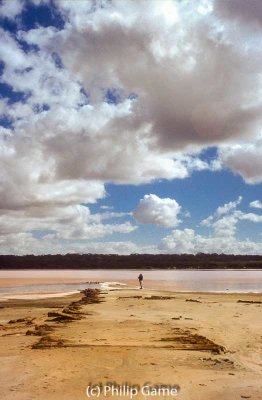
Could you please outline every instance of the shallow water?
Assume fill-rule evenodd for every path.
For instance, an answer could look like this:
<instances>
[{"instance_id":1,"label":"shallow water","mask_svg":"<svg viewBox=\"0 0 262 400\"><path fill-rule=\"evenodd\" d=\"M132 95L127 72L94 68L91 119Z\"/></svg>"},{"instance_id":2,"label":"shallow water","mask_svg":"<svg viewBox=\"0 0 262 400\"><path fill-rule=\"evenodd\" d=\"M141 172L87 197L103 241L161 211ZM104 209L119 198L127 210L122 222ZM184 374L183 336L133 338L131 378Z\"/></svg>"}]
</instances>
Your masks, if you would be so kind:
<instances>
[{"instance_id":1,"label":"shallow water","mask_svg":"<svg viewBox=\"0 0 262 400\"><path fill-rule=\"evenodd\" d=\"M42 283L16 285L5 287L0 286L0 296L0 300L11 299L11 298L16 299L39 299L49 297L60 297L71 294L76 293L81 290L88 288L101 288L102 285L82 283L77 283L60 283L40 284ZM0 285L2 284L1 279L0 280ZM38 279L41 281L41 278Z\"/></svg>"},{"instance_id":2,"label":"shallow water","mask_svg":"<svg viewBox=\"0 0 262 400\"><path fill-rule=\"evenodd\" d=\"M123 270L6 270L0 271L0 299L14 297L14 294L52 293L73 293L79 290L89 287L104 287L100 285L87 283L91 281L128 283L137 286L137 277L140 272L144 275L144 287L178 291L207 292L253 292L262 293L262 270L218 270L214 271L200 270Z\"/></svg>"}]
</instances>

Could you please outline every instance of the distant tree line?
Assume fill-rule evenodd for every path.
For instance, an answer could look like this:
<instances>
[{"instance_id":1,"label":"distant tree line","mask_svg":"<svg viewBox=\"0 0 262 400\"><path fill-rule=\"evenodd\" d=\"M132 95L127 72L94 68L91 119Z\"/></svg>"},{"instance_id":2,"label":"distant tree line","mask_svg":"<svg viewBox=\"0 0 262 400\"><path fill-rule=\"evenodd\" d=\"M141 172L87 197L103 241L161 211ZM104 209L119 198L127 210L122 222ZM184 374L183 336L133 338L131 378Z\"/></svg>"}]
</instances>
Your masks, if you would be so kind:
<instances>
[{"instance_id":1,"label":"distant tree line","mask_svg":"<svg viewBox=\"0 0 262 400\"><path fill-rule=\"evenodd\" d=\"M18 256L12 255L0 255L0 269L137 269L229 269L262 269L262 256L256 255L237 255L209 254L199 253L195 255L189 254L160 254L156 255L148 254L142 254L120 255L112 254L108 255L92 254L38 255L39 256L31 255Z\"/></svg>"}]
</instances>

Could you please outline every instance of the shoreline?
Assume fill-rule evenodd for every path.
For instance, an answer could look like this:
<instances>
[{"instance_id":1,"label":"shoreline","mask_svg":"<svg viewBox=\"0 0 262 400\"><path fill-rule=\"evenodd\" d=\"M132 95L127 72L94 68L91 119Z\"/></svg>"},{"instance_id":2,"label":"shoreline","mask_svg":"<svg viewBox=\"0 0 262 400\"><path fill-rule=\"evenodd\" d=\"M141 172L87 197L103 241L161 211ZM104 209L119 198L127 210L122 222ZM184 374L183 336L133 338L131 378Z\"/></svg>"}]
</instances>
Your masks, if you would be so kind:
<instances>
[{"instance_id":1,"label":"shoreline","mask_svg":"<svg viewBox=\"0 0 262 400\"><path fill-rule=\"evenodd\" d=\"M0 294L0 304L7 301L12 300L34 300L41 299L58 298L62 298L75 295L80 293L79 289L78 291L58 292L53 292L49 293L45 292L41 293L42 292L32 292L34 293L20 292L4 293ZM154 292L155 291L160 291L164 293L168 293L175 294L180 295L178 294L195 295L224 295L228 296L233 295L248 295L261 296L262 292L254 292L248 291L244 292L232 291L204 291L206 292L200 291L174 291L166 289L148 288L145 290ZM103 290L114 291L119 290L119 291L127 289L132 290L140 290L138 286L137 288L126 286L125 288L111 287L98 288L98 290Z\"/></svg>"},{"instance_id":2,"label":"shoreline","mask_svg":"<svg viewBox=\"0 0 262 400\"><path fill-rule=\"evenodd\" d=\"M68 281L67 284L72 284L77 283L84 286L89 284L91 288L110 291L114 290L138 290L142 294L144 290L151 291L162 291L166 293L183 294L196 294L202 295L206 294L213 295L254 295L262 295L262 291L240 291L227 289L223 291L205 290L207 291L178 290L173 284L156 284L156 282L148 279L147 285L141 290L134 280L127 280L124 282L119 282L111 281L101 282L93 281L87 282L75 280L74 282ZM34 287L39 285L43 285L43 282L39 283L39 279L36 279L34 284L31 279L27 280L25 277L23 284L19 283L14 286L10 285L14 283L12 279L8 279L9 286L0 286L0 290L12 288L13 290L9 292L0 292L0 301L17 300L31 300L39 298L44 299L60 297L65 297L80 293L81 289L64 290L48 291L39 291L37 290L32 292L28 291L14 291L25 285ZM50 286L65 283L63 279L54 283L50 277Z\"/></svg>"},{"instance_id":3,"label":"shoreline","mask_svg":"<svg viewBox=\"0 0 262 400\"><path fill-rule=\"evenodd\" d=\"M74 271L100 271L98 270L105 271L119 271L123 270L128 271L138 271L142 270L151 271L205 271L262 271L262 267L256 268L245 268L247 267L239 268L183 268L152 268L144 267L140 268L136 267L132 268L125 268L121 267L117 268L75 268L69 267L71 268L13 268L0 268L0 272L3 271L46 271Z\"/></svg>"}]
</instances>

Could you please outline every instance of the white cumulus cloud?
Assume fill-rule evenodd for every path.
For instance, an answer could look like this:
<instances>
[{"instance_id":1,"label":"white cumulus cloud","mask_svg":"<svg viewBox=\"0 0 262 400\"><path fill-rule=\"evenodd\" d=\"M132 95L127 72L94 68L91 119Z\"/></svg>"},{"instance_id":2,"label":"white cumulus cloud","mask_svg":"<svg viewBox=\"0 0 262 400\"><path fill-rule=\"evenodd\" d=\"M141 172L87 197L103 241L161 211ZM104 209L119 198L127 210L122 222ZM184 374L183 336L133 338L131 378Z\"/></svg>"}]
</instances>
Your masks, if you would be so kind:
<instances>
[{"instance_id":1,"label":"white cumulus cloud","mask_svg":"<svg viewBox=\"0 0 262 400\"><path fill-rule=\"evenodd\" d=\"M148 194L150 195L145 195L143 199L141 199L138 205L133 214L136 220L141 223L148 224L154 224L165 227L175 227L181 222L178 217L181 210L181 206L177 202L175 199L165 198L160 198L154 194Z\"/></svg>"}]
</instances>

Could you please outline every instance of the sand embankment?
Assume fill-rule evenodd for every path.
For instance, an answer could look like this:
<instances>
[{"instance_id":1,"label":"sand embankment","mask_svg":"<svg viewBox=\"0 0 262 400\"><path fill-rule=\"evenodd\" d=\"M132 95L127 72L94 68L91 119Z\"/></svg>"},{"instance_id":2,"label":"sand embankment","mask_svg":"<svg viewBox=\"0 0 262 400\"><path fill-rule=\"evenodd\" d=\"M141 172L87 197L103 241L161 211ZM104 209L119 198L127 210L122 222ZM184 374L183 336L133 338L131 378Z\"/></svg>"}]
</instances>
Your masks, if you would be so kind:
<instances>
[{"instance_id":1,"label":"sand embankment","mask_svg":"<svg viewBox=\"0 0 262 400\"><path fill-rule=\"evenodd\" d=\"M2 400L77 400L86 399L86 387L90 384L114 382L121 384L138 385L142 386L147 382L154 384L177 385L181 388L176 398L183 400L207 400L262 399L262 368L261 345L262 320L261 316L262 304L262 296L258 294L222 294L178 293L126 288L121 290L86 293L54 299L36 300L11 300L0 304L1 339L0 344L0 379ZM130 398L126 396L114 396L109 398ZM140 399L144 397L140 393L135 398ZM145 398L151 399L156 397L150 396Z\"/></svg>"}]
</instances>

